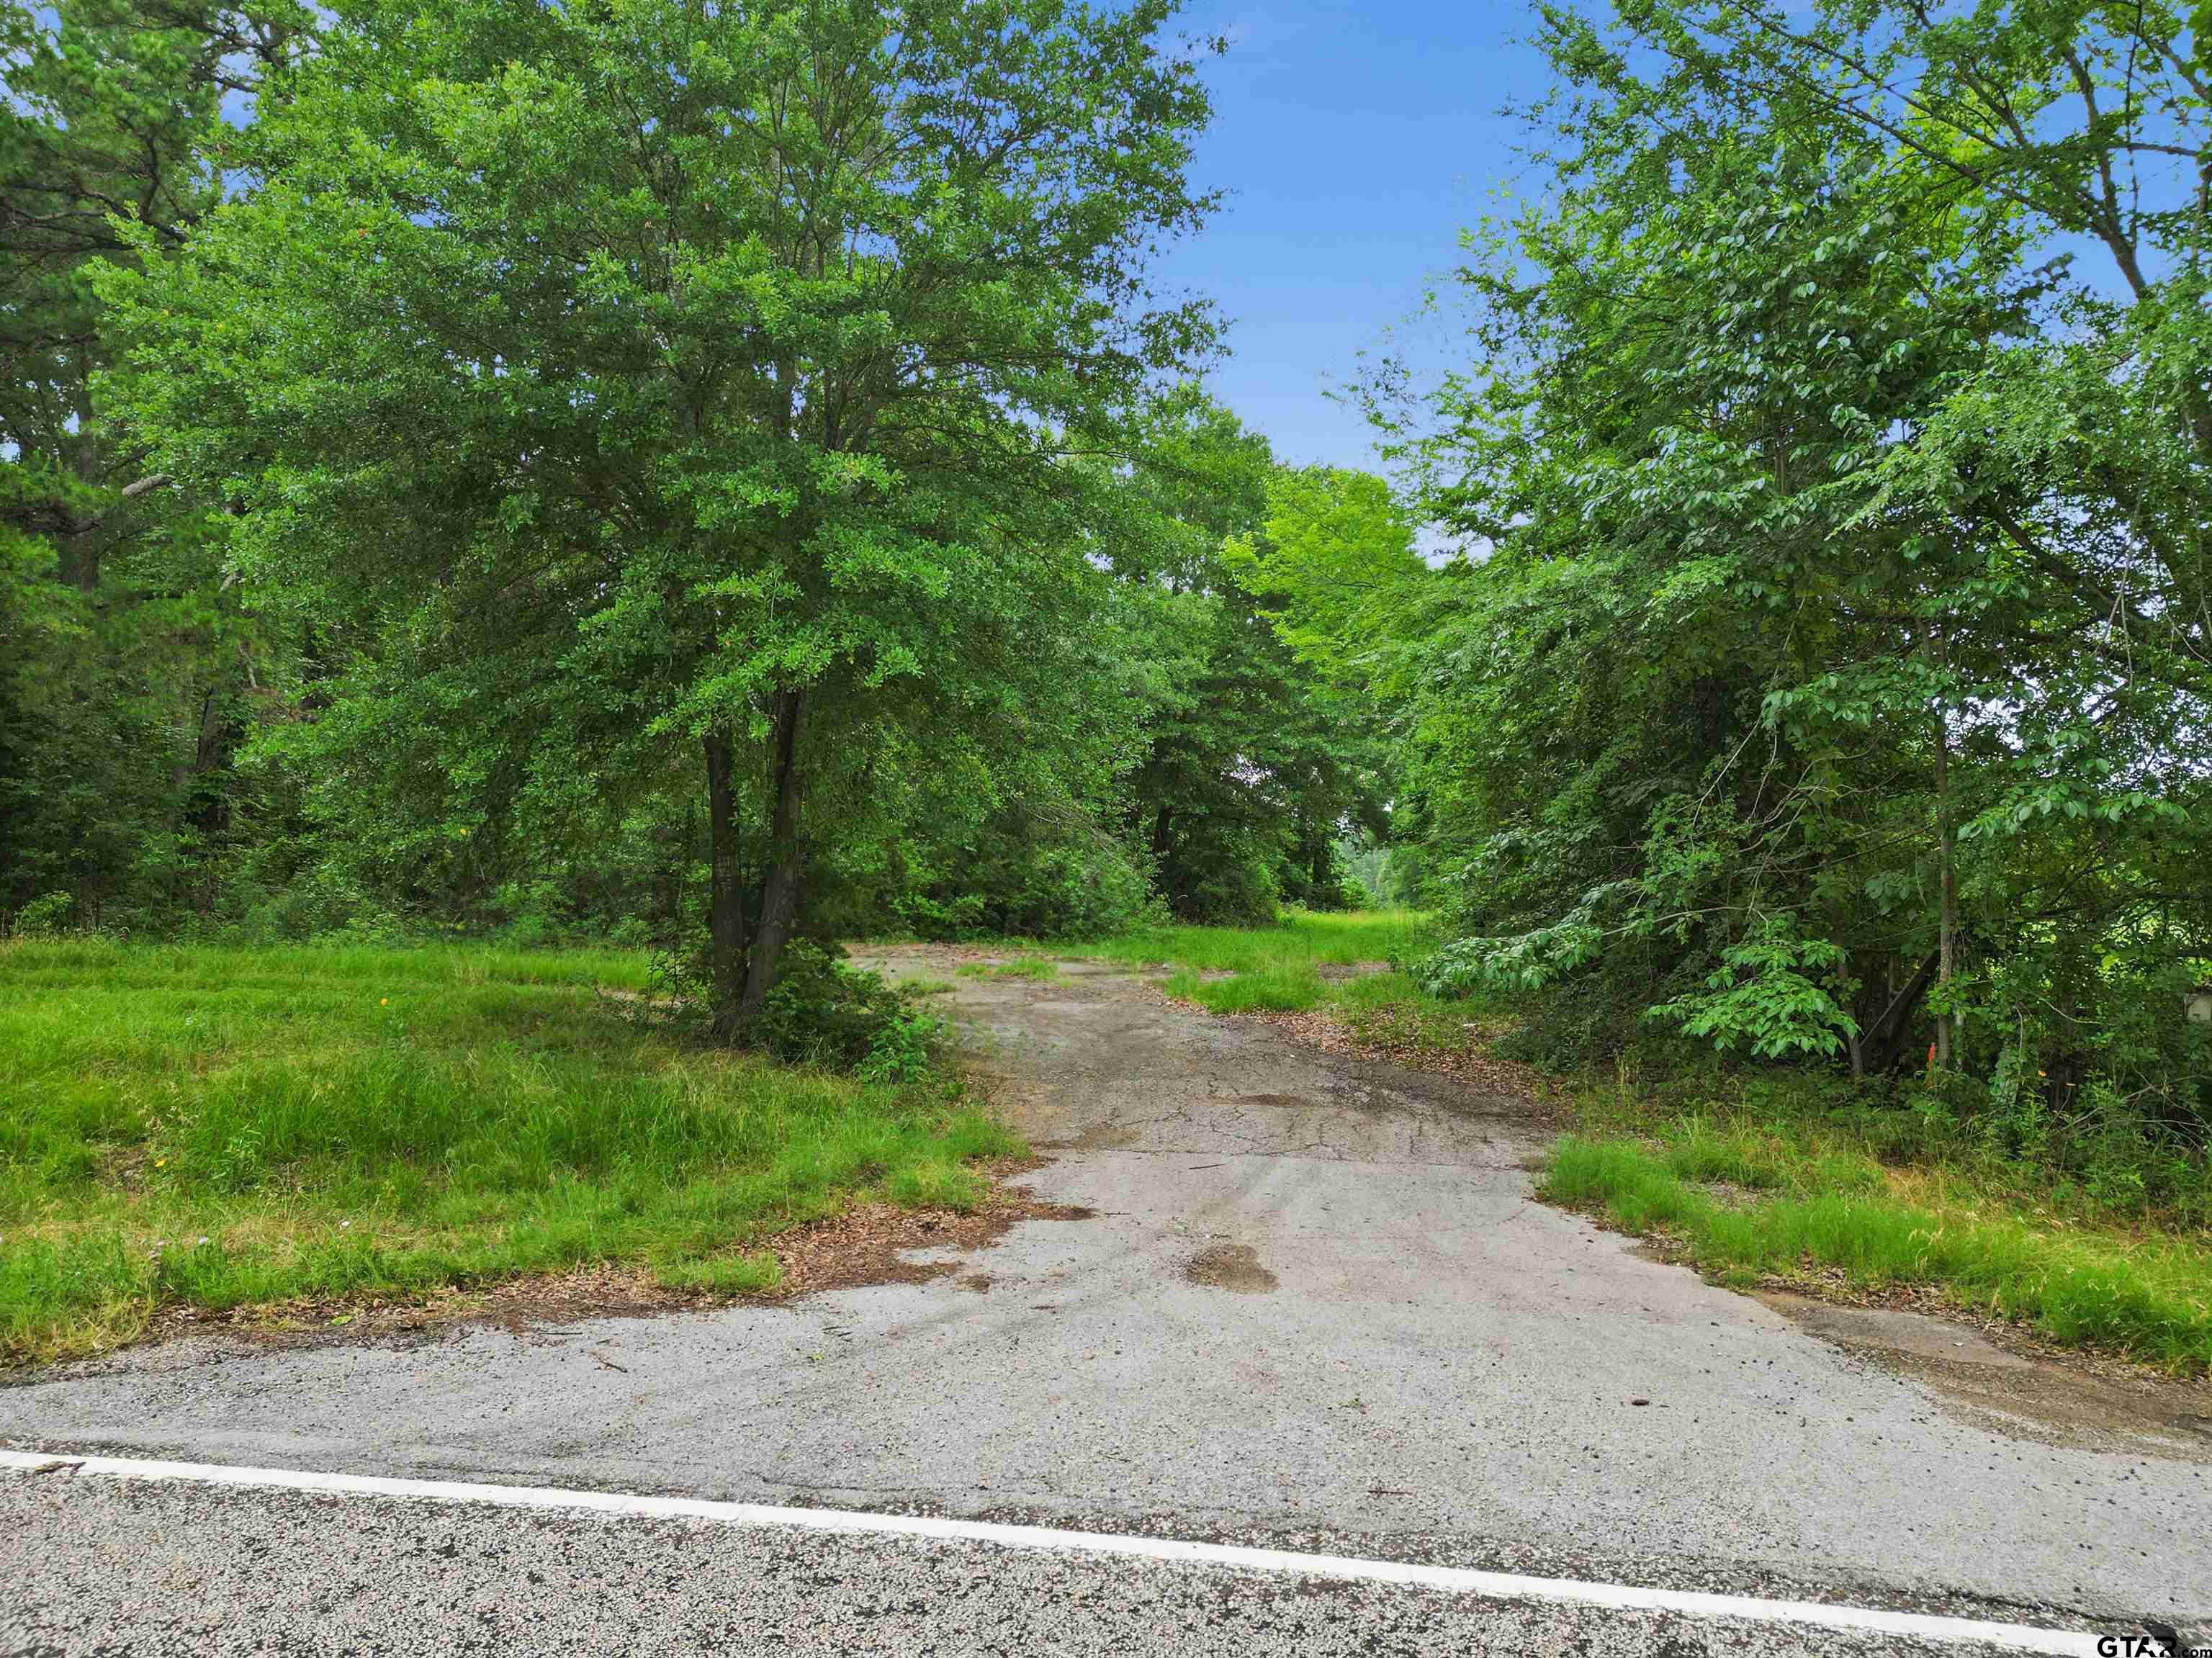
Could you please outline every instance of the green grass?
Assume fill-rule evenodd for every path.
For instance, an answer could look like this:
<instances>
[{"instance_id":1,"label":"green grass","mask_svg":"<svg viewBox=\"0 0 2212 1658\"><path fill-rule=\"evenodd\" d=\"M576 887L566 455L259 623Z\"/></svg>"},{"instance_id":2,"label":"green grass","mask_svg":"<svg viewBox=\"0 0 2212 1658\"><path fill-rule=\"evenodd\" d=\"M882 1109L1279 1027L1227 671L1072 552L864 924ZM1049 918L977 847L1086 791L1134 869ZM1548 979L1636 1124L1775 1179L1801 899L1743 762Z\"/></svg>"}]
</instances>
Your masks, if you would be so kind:
<instances>
[{"instance_id":1,"label":"green grass","mask_svg":"<svg viewBox=\"0 0 2212 1658\"><path fill-rule=\"evenodd\" d=\"M1935 1286L1955 1303L2022 1321L2061 1344L2102 1345L2188 1373L2212 1369L2212 1253L2188 1237L2049 1228L2011 1214L1915 1203L1898 1192L1881 1166L1833 1150L1810 1156L1784 1143L1687 1123L1656 1144L1571 1136L1557 1146L1542 1186L1547 1199L1599 1213L1625 1230L1675 1238L1698 1266L1737 1284L1816 1268L1840 1268L1850 1282L1872 1287ZM1753 1194L1726 1202L1705 1183L1726 1181Z\"/></svg>"},{"instance_id":2,"label":"green grass","mask_svg":"<svg viewBox=\"0 0 2212 1658\"><path fill-rule=\"evenodd\" d=\"M1326 994L1326 987L1310 965L1302 964L1285 967L1269 967L1224 978L1210 978L1188 969L1170 975L1164 987L1170 995L1199 1003L1216 1013L1232 1014L1266 1011L1302 1011L1316 1005Z\"/></svg>"},{"instance_id":3,"label":"green grass","mask_svg":"<svg viewBox=\"0 0 2212 1658\"><path fill-rule=\"evenodd\" d=\"M1549 1200L1598 1215L1626 1231L1672 1239L1702 1271L1739 1288L1775 1278L1824 1291L1820 1274L1840 1272L1848 1284L1875 1291L1905 1286L1932 1290L1957 1306L2016 1321L2058 1344L2100 1346L2189 1374L2212 1370L2212 1236L2182 1216L2112 1199L2031 1159L2001 1154L1951 1128L1937 1132L1895 1103L1875 1105L1844 1081L1810 1069L1759 1067L1642 1082L1584 1076L1571 1089L1577 1131L1557 1146L1540 1192Z\"/></svg>"},{"instance_id":4,"label":"green grass","mask_svg":"<svg viewBox=\"0 0 2212 1658\"><path fill-rule=\"evenodd\" d=\"M1195 926L1175 924L1146 927L1101 939L1042 942L1021 938L984 941L981 946L1013 960L965 963L955 970L963 976L1050 979L1059 976L1058 960L1100 960L1140 968L1176 969L1165 986L1170 993L1224 1013L1259 1011L1300 1011L1349 996L1352 986L1389 979L1402 1000L1420 1000L1410 981L1394 972L1331 981L1319 971L1325 967L1369 966L1426 952L1439 940L1433 921L1424 913L1406 910L1324 913L1290 910L1276 926L1260 927Z\"/></svg>"},{"instance_id":5,"label":"green grass","mask_svg":"<svg viewBox=\"0 0 2212 1658\"><path fill-rule=\"evenodd\" d=\"M646 984L643 957L615 951L144 947L75 940L0 945L0 1355L18 1360L94 1351L131 1337L157 1306L179 1303L217 1309L301 1297L398 1296L601 1261L634 1262L677 1286L757 1290L773 1279L761 1240L865 1195L964 1208L986 1190L972 1160L1019 1149L1005 1131L936 1088L885 1088L680 1046L637 1017L639 1004L601 993Z\"/></svg>"},{"instance_id":6,"label":"green grass","mask_svg":"<svg viewBox=\"0 0 2212 1658\"><path fill-rule=\"evenodd\" d=\"M1052 947L1055 954L1146 966L1180 967L1197 972L1286 975L1325 965L1346 966L1382 962L1431 949L1438 939L1429 917L1414 911L1361 911L1337 913L1290 912L1275 927L1237 928L1175 926L1146 928L1103 940Z\"/></svg>"},{"instance_id":7,"label":"green grass","mask_svg":"<svg viewBox=\"0 0 2212 1658\"><path fill-rule=\"evenodd\" d=\"M972 977L1014 978L1042 981L1054 980L1060 976L1060 969L1055 961L1031 957L1007 963L971 962L961 964L954 969L958 975Z\"/></svg>"},{"instance_id":8,"label":"green grass","mask_svg":"<svg viewBox=\"0 0 2212 1658\"><path fill-rule=\"evenodd\" d=\"M1137 967L1176 969L1164 987L1170 994L1200 1004L1218 1013L1304 1011L1352 993L1349 987L1385 977L1394 981L1409 995L1418 994L1401 974L1377 974L1333 982L1322 975L1321 968L1370 965L1423 952L1437 941L1430 918L1412 911L1316 913L1293 910L1274 926L1248 928L1172 926L1144 928L1109 938L1048 946L1056 957L1109 961Z\"/></svg>"},{"instance_id":9,"label":"green grass","mask_svg":"<svg viewBox=\"0 0 2212 1658\"><path fill-rule=\"evenodd\" d=\"M1436 921L1422 911L1395 910L1334 913L1290 912L1273 927L1239 928L1173 926L1143 929L1103 940L1050 946L1057 956L1108 960L1134 966L1175 969L1163 987L1170 994L1220 1014L1325 1010L1365 1043L1392 1051L1457 1052L1486 1037L1487 1028L1468 1003L1443 1003L1424 993L1406 973L1381 964L1419 957L1440 942ZM1357 974L1324 974L1323 969L1368 969Z\"/></svg>"},{"instance_id":10,"label":"green grass","mask_svg":"<svg viewBox=\"0 0 2212 1658\"><path fill-rule=\"evenodd\" d=\"M1177 967L1164 987L1170 994L1223 1014L1324 1010L1364 1044L1398 1054L1456 1053L1487 1039L1494 1023L1469 1003L1440 1001L1423 993L1406 972L1378 964L1418 957L1439 941L1434 921L1418 911L1291 913L1280 926L1260 929L1177 927L1149 930L1065 952L1097 954L1119 962ZM1322 973L1331 967L1370 969L1350 975Z\"/></svg>"}]
</instances>

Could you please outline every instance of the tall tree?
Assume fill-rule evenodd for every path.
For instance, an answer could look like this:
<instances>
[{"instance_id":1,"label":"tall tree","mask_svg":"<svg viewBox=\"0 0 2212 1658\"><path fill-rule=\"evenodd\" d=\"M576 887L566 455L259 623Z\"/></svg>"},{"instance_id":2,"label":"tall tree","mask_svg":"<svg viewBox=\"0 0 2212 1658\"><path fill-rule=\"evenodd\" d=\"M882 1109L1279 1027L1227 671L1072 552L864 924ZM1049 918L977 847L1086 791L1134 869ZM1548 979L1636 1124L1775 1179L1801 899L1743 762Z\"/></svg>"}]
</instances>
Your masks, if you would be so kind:
<instances>
[{"instance_id":1,"label":"tall tree","mask_svg":"<svg viewBox=\"0 0 2212 1658\"><path fill-rule=\"evenodd\" d=\"M1892 1067L1924 1052L2016 1100L2104 1075L2106 1102L2198 1113L2174 988L2212 949L2212 894L2175 873L2212 846L2202 387L2212 380L2203 164L2212 151L2198 51L2171 6L1668 3L1622 0L1608 21L1548 8L1541 35L1560 87L1542 112L1554 183L1542 209L1473 238L1465 279L1477 360L1443 385L1405 435L1432 510L1471 550L1414 634L1407 792L1460 892L1464 941L1440 958L1437 982L1568 981L1610 1006L1606 1036L1647 1011L1726 1047Z\"/></svg>"},{"instance_id":2,"label":"tall tree","mask_svg":"<svg viewBox=\"0 0 2212 1658\"><path fill-rule=\"evenodd\" d=\"M200 512L173 497L131 434L106 419L94 386L109 349L93 276L100 263L131 258L125 223L172 246L216 205L222 191L207 151L226 100L241 114L264 74L297 48L311 17L290 0L231 5L187 0L0 0L0 51L10 95L0 107L0 907L42 893L67 892L94 908L124 898L149 916L182 896L226 832L232 804L231 752L252 679L253 635L222 590Z\"/></svg>"},{"instance_id":3,"label":"tall tree","mask_svg":"<svg viewBox=\"0 0 2212 1658\"><path fill-rule=\"evenodd\" d=\"M1191 921L1253 921L1272 918L1278 898L1325 906L1339 902L1338 844L1347 834L1381 827L1372 728L1328 700L1323 678L1278 635L1238 573L1250 568L1250 546L1267 538L1270 495L1282 474L1265 439L1188 387L1152 410L1142 448L1111 495L1095 544L1121 581L1114 611L1142 683L1146 741L1127 786L1131 828L1151 859L1157 889L1175 914Z\"/></svg>"},{"instance_id":4,"label":"tall tree","mask_svg":"<svg viewBox=\"0 0 2212 1658\"><path fill-rule=\"evenodd\" d=\"M106 288L131 350L120 394L163 468L198 495L238 501L230 556L263 598L306 613L351 647L331 713L295 740L332 757L381 743L432 749L464 789L490 780L550 832L666 769L688 744L712 824L711 983L717 1030L741 1038L757 1018L800 908L809 863L889 724L921 753L1003 718L1034 631L1066 625L1079 594L1072 449L1097 448L1114 409L1207 343L1203 308L1151 297L1147 255L1206 216L1185 170L1208 103L1190 61L1161 43L1174 0L1096 9L1071 0L603 0L556 9L474 0L434 11L374 0L343 11L254 129L240 195L173 249L149 231Z\"/></svg>"}]
</instances>

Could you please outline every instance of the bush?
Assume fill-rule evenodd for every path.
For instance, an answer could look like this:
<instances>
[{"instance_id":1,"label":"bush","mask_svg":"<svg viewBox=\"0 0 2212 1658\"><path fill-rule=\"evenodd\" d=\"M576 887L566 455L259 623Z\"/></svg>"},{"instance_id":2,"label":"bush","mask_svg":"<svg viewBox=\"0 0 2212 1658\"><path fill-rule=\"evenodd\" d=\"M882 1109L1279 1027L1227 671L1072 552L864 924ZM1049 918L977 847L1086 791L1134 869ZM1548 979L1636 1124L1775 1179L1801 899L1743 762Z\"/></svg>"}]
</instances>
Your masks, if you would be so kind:
<instances>
[{"instance_id":1,"label":"bush","mask_svg":"<svg viewBox=\"0 0 2212 1658\"><path fill-rule=\"evenodd\" d=\"M780 1060L860 1072L872 1080L906 1082L918 1079L928 1070L940 1027L935 1019L915 1010L878 975L848 966L835 946L802 938L787 946L764 1005L761 1034L764 1046Z\"/></svg>"},{"instance_id":2,"label":"bush","mask_svg":"<svg viewBox=\"0 0 2212 1658\"><path fill-rule=\"evenodd\" d=\"M15 936L28 938L52 938L67 932L75 902L71 895L66 892L50 892L29 902L16 914L11 928Z\"/></svg>"},{"instance_id":3,"label":"bush","mask_svg":"<svg viewBox=\"0 0 2212 1658\"><path fill-rule=\"evenodd\" d=\"M1194 832L1162 867L1160 878L1164 896L1177 920L1194 925L1237 927L1271 926L1277 920L1279 893L1276 872L1263 850L1246 843L1233 834L1201 829Z\"/></svg>"},{"instance_id":4,"label":"bush","mask_svg":"<svg viewBox=\"0 0 2212 1658\"><path fill-rule=\"evenodd\" d=\"M858 1075L865 1081L895 1084L916 1083L927 1076L944 1041L945 1028L941 1020L915 1007L902 1005L897 1014L879 1030L858 1068Z\"/></svg>"}]
</instances>

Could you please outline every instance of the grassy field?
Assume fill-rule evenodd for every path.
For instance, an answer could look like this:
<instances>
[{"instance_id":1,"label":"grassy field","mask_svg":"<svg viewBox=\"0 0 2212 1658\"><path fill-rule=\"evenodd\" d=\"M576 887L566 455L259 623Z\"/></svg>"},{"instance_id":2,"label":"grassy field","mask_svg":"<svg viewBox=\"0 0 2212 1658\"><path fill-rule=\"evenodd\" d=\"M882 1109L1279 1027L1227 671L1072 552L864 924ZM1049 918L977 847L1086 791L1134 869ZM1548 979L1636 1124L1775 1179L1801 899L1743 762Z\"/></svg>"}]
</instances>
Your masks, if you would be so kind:
<instances>
[{"instance_id":1,"label":"grassy field","mask_svg":"<svg viewBox=\"0 0 2212 1658\"><path fill-rule=\"evenodd\" d=\"M1377 963L1433 948L1438 939L1430 919L1419 912L1398 910L1335 913L1288 912L1279 926L1255 928L1170 926L1146 928L1092 943L1051 945L1054 956L1102 959L1135 964L1183 967L1197 972L1296 975L1324 966Z\"/></svg>"},{"instance_id":2,"label":"grassy field","mask_svg":"<svg viewBox=\"0 0 2212 1658\"><path fill-rule=\"evenodd\" d=\"M633 1262L673 1286L740 1291L772 1285L775 1267L761 1241L865 1194L906 1203L971 1206L985 1188L970 1160L1018 1149L982 1114L937 1088L892 1089L680 1047L635 1017L644 958L620 952L314 948L245 950L72 942L0 944L0 1354L16 1361L94 1351L130 1338L163 1303L222 1309L295 1297L400 1295L599 1261Z\"/></svg>"},{"instance_id":3,"label":"grassy field","mask_svg":"<svg viewBox=\"0 0 2212 1658\"><path fill-rule=\"evenodd\" d=\"M2095 1345L2189 1373L2212 1370L2212 1234L2197 1216L2149 1207L2114 1191L1929 1130L1901 1105L1872 1106L1820 1072L1779 1070L1707 1073L1658 1087L1597 1072L1560 1078L1577 1128L1555 1148L1541 1193L1632 1233L1662 1237L1717 1279L1742 1286L1778 1279L1871 1295L1904 1287L1930 1291L1965 1309L2016 1321L2058 1344ZM1516 1023L1513 1008L1436 1001L1396 970L1329 980L1320 965L1414 957L1434 937L1422 916L1403 914L1294 916L1279 929L1168 928L1060 952L1178 968L1167 991L1222 1013L1319 1010L1370 1048L1416 1063L1485 1052Z\"/></svg>"}]
</instances>

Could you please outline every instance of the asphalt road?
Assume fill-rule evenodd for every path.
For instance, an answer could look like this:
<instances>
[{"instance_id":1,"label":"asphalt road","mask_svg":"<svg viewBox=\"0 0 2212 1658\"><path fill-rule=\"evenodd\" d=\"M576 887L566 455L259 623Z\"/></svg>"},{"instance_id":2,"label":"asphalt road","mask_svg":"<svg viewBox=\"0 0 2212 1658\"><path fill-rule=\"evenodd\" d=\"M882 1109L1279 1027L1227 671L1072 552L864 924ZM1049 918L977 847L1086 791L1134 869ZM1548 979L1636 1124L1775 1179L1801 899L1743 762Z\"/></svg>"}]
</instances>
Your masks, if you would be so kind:
<instances>
[{"instance_id":1,"label":"asphalt road","mask_svg":"<svg viewBox=\"0 0 2212 1658\"><path fill-rule=\"evenodd\" d=\"M677 1653L1091 1655L1610 1653L1684 1658L1700 1654L1989 1653L2059 1649L2056 1637L2014 1627L2000 1641L1810 1626L1791 1619L1703 1615L1463 1593L1339 1576L951 1540L836 1533L775 1525L511 1509L488 1504L143 1482L62 1469L0 1474L0 1578L12 1592L0 1612L0 1651L15 1654L256 1652L376 1655Z\"/></svg>"},{"instance_id":2,"label":"asphalt road","mask_svg":"<svg viewBox=\"0 0 2212 1658\"><path fill-rule=\"evenodd\" d=\"M166 1342L0 1389L0 1441L197 1461L1004 1518L1626 1582L2130 1628L2145 1615L2212 1634L2212 1406L2197 1392L2037 1363L1929 1320L1778 1307L1724 1291L1533 1199L1527 1167L1542 1133L1521 1107L1432 1078L1314 1053L1256 1021L1220 1021L1167 1002L1128 976L1080 968L1061 983L962 979L957 1002L1004 1103L1054 1160L1026 1183L1091 1218L1026 1222L945 1279L832 1291L793 1305L279 1350L217 1338ZM804 1578L758 1563L831 1551L823 1606L855 1605L884 1585L871 1651L1076 1651L1150 1631L1133 1650L1255 1650L1261 1617L1325 1652L1334 1606L1389 1650L1530 1650L1589 1630L1556 1607L1439 1606L1433 1594L1361 1588L1316 1596L1146 1566L748 1535L685 1553L653 1527L447 1514L465 1576L426 1649L462 1649L463 1614L548 1619L535 1649L568 1650L657 1572L668 1587L638 1617L775 1619ZM88 1496L11 1488L13 1568L50 1621L83 1608L77 1634L25 1636L74 1653L123 1607L88 1597L82 1572L124 1560L133 1580L198 1584L240 1629L257 1594L280 1631L293 1594L319 1591L297 1498L178 1493ZM436 1585L381 1509L313 1527L361 1619ZM608 1576L549 1577L543 1606L507 1605L500 1572L565 1552ZM1618 1637L1661 1651L1680 1631L1639 1613ZM949 977L943 958L907 950L894 967ZM223 1576L241 1549L269 1570ZM1060 1600L1091 1612L1047 1628Z\"/></svg>"}]
</instances>

